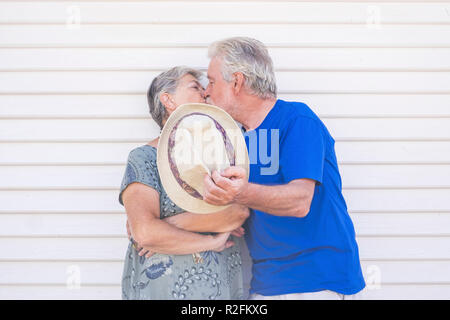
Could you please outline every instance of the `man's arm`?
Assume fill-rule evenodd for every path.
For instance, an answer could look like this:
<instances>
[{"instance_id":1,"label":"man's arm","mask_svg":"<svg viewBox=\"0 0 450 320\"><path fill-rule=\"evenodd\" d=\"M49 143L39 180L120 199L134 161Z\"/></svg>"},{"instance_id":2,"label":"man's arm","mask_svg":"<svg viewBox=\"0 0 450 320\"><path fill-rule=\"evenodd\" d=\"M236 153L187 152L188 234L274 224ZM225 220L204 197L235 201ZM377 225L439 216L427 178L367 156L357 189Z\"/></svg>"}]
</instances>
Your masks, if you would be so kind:
<instances>
[{"instance_id":1,"label":"man's arm","mask_svg":"<svg viewBox=\"0 0 450 320\"><path fill-rule=\"evenodd\" d=\"M314 190L316 182L314 180L306 179L298 179L292 181L285 185L269 186L255 184L249 183L245 189L236 200L239 203L245 204L254 209L278 216L305 217L309 212L312 199L314 194Z\"/></svg>"},{"instance_id":2,"label":"man's arm","mask_svg":"<svg viewBox=\"0 0 450 320\"><path fill-rule=\"evenodd\" d=\"M230 167L221 174L214 172L211 177L205 176L205 193L204 200L210 204L223 205L230 203L236 203L277 216L305 217L308 214L314 193L316 181L309 179L299 179L293 180L287 184L283 185L270 186L248 183L245 177L245 170L239 167Z\"/></svg>"}]
</instances>

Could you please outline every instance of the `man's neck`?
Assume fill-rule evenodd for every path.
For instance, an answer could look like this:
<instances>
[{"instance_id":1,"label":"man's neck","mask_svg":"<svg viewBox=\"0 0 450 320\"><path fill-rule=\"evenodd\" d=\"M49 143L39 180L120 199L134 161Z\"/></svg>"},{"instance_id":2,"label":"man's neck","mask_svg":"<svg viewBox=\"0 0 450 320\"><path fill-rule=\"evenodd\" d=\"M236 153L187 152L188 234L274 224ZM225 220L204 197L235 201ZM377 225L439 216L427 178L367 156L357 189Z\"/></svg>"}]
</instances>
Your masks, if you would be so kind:
<instances>
[{"instance_id":1,"label":"man's neck","mask_svg":"<svg viewBox=\"0 0 450 320\"><path fill-rule=\"evenodd\" d=\"M264 120L268 114L274 106L277 100L276 98L264 99L259 98L254 96L250 96L242 100L240 105L244 107L239 109L243 111L240 117L239 117L241 121L239 121L244 127L246 131L253 130L257 128Z\"/></svg>"}]
</instances>

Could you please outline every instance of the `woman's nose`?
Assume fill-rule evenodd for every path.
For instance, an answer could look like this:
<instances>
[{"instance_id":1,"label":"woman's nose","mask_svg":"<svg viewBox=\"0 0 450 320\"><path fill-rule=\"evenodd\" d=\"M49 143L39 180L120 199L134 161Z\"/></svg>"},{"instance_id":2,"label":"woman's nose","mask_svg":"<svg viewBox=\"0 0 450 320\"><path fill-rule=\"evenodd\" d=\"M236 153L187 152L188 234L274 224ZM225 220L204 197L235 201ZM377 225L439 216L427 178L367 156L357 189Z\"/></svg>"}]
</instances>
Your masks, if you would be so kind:
<instances>
[{"instance_id":1,"label":"woman's nose","mask_svg":"<svg viewBox=\"0 0 450 320\"><path fill-rule=\"evenodd\" d=\"M208 95L209 97L209 90L210 92L209 87L210 89L209 83L206 88L205 90L204 88L204 93L205 99Z\"/></svg>"},{"instance_id":2,"label":"woman's nose","mask_svg":"<svg viewBox=\"0 0 450 320\"><path fill-rule=\"evenodd\" d=\"M205 100L207 96L206 91L204 88L201 92L202 97L203 97Z\"/></svg>"}]
</instances>

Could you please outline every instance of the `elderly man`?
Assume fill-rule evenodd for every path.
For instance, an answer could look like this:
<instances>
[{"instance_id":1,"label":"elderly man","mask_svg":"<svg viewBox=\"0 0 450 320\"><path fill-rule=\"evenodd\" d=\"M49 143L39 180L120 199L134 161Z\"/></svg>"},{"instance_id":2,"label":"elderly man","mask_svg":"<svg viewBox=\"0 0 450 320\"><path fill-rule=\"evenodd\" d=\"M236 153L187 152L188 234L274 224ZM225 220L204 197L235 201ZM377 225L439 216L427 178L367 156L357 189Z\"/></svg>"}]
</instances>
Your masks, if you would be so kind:
<instances>
[{"instance_id":1,"label":"elderly man","mask_svg":"<svg viewBox=\"0 0 450 320\"><path fill-rule=\"evenodd\" d=\"M210 63L208 69L209 83L205 93L208 102L224 109L237 121L242 124L250 156L250 178L246 180L244 171L236 166L205 177L205 202L217 205L236 203L251 207L251 214L245 225L246 229L245 237L253 263L250 294L252 299L343 299L348 296L353 296L364 288L365 284L361 269L354 228L342 192L342 185L335 154L334 140L321 120L306 104L298 102L288 102L278 99L272 61L265 46L261 42L248 38L238 37L215 42L209 48Z\"/></svg>"}]
</instances>

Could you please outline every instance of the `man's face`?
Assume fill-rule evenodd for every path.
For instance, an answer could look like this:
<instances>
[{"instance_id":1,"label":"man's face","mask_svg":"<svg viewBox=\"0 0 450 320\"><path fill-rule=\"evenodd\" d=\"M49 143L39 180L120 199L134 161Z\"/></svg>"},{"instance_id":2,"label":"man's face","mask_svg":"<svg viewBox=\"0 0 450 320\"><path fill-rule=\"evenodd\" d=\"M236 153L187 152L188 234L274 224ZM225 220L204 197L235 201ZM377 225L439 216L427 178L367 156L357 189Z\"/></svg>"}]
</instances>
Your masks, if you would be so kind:
<instances>
[{"instance_id":1,"label":"man's face","mask_svg":"<svg viewBox=\"0 0 450 320\"><path fill-rule=\"evenodd\" d=\"M207 75L209 82L205 92L206 98L206 102L220 107L226 111L232 116L234 114L233 110L235 105L234 101L234 97L232 89L232 82L228 82L224 80L221 72L222 62L220 58L214 57L210 62L208 69Z\"/></svg>"}]
</instances>

